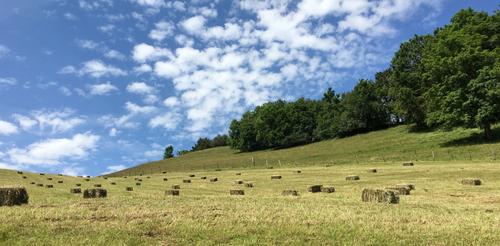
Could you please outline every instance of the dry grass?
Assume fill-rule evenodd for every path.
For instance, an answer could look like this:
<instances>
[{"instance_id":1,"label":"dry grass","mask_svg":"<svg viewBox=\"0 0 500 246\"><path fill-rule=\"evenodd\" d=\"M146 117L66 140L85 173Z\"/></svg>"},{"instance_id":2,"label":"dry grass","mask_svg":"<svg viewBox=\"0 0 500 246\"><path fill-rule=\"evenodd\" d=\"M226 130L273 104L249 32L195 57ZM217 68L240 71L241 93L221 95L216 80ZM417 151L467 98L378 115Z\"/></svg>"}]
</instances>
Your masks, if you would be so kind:
<instances>
[{"instance_id":1,"label":"dry grass","mask_svg":"<svg viewBox=\"0 0 500 246\"><path fill-rule=\"evenodd\" d=\"M165 196L165 192L170 186L180 182L191 172L169 172L169 181L163 181L164 175L151 175L151 179L138 188L140 192L127 192L126 187L134 186L135 180L120 177L108 179L117 185L108 187L108 199L86 199L68 192L81 179L63 176L64 183L51 189L27 185L30 181L41 183L47 179L37 174L25 173L27 181L13 171L0 170L0 185L24 185L28 191L31 200L28 205L0 208L0 245L66 245L70 242L75 245L324 245L497 245L500 238L500 162L416 162L413 168L403 167L399 161L391 163L341 165L309 167L301 167L302 174L293 173L296 168L254 169L244 171L244 178L259 184L254 188L245 190L245 196L231 196L227 190L235 189L234 180L236 170L218 171L198 171L197 176L218 177L221 182L214 183L198 180L182 188L182 195L177 197ZM363 203L360 198L364 187L390 187L396 184L412 184L416 189L408 196L401 196L399 204ZM335 193L308 193L307 188L314 184L326 184L335 186ZM354 173L362 173L374 166L381 171L376 175L367 174L355 182L345 182L345 176ZM484 182L481 186L467 186L458 184L465 177L478 177ZM278 182L268 178L276 172L288 175ZM82 190L91 188L99 179L93 179L82 184ZM301 196L282 196L284 190L295 190Z\"/></svg>"}]
</instances>

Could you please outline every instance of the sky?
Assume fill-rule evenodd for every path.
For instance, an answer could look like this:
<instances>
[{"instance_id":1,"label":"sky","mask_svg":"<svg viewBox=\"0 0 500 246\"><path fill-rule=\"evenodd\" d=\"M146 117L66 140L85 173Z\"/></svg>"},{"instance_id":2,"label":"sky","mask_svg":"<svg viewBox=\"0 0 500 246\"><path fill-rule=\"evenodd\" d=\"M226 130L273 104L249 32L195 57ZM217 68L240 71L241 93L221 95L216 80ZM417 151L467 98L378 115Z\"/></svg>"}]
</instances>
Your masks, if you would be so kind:
<instances>
[{"instance_id":1,"label":"sky","mask_svg":"<svg viewBox=\"0 0 500 246\"><path fill-rule=\"evenodd\" d=\"M175 150L190 149L198 137L210 137L227 132L230 121L261 104L278 99L293 100L300 97L317 98L330 86L337 92L349 92L359 79L372 79L375 73L388 67L391 57L401 43L415 35L432 33L435 28L446 24L457 11L467 7L491 13L498 8L498 2L491 0L244 0L237 1L219 0L212 1L198 0L183 1L165 0L0 0L0 168L79 175L101 175L145 162L162 158L164 146L173 145Z\"/></svg>"}]
</instances>

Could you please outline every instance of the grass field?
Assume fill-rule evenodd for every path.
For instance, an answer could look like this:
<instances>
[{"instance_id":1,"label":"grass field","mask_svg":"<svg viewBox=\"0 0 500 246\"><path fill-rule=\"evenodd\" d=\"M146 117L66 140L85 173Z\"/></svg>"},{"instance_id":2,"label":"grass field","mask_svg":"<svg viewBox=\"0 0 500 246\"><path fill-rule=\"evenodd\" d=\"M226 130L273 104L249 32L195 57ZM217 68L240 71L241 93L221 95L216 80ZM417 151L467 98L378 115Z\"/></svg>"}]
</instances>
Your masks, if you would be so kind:
<instances>
[{"instance_id":1,"label":"grass field","mask_svg":"<svg viewBox=\"0 0 500 246\"><path fill-rule=\"evenodd\" d=\"M284 167L363 163L396 162L411 160L420 161L488 161L500 159L500 139L487 143L483 143L480 129L456 129L452 131L439 131L419 132L411 131L411 126L399 126L392 128L359 135L351 137L320 142L297 147L278 150L268 150L244 153L239 153L227 147L222 147L193 152L177 158L148 163L112 174L117 176L156 173L163 171L211 170L218 168L224 169L239 168L265 168L269 166L278 167ZM500 127L498 124L494 129L496 136L500 136Z\"/></svg>"},{"instance_id":2,"label":"grass field","mask_svg":"<svg viewBox=\"0 0 500 246\"><path fill-rule=\"evenodd\" d=\"M175 172L140 177L144 180L141 186L135 186L134 177L94 178L87 182L80 178L51 175L26 174L20 175L13 171L0 170L0 185L21 185L27 187L30 197L29 205L0 208L0 245L233 245L486 245L498 245L500 238L500 162L492 161L415 162L414 167L403 167L400 162L387 162L334 165L329 167L317 166L265 169L246 169ZM417 188L408 196L402 196L399 204L388 205L361 202L361 192L364 187L384 187L401 183L413 183ZM83 199L81 194L70 194L68 190L80 182L83 188L89 188L98 183L108 190L108 199ZM307 193L307 187L314 184L333 185L336 189L335 193ZM461 178L476 177L483 179L483 186L466 186L459 183ZM164 192L174 184L181 184L180 197L165 196ZM287 197L280 195L283 189L297 189L300 197ZM254 182L255 188L248 188L233 183L239 179ZM233 188L245 189L245 196L229 196L229 190ZM345 181L345 175L359 174L361 181ZM33 186L30 182L54 184L54 189ZM213 183L200 179L201 176L218 177L220 182ZM195 174L190 185L181 182L190 174ZM283 175L282 180L270 180L272 174ZM125 192L125 186L134 186L134 192ZM367 173L368 168L377 168L379 173ZM301 175L292 171L301 169ZM235 172L241 172L242 176L236 176ZM52 177L53 181L46 181L47 177ZM58 184L57 180L63 180L64 184ZM116 182L115 187L109 182Z\"/></svg>"}]
</instances>

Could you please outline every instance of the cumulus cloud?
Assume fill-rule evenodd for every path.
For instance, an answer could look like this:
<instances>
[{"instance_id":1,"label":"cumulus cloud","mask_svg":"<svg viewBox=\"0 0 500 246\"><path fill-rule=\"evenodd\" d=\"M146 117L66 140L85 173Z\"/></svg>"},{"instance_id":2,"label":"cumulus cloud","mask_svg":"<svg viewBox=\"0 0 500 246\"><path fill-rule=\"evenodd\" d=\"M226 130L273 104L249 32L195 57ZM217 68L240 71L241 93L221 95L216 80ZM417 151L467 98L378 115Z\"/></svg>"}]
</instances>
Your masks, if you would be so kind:
<instances>
[{"instance_id":1,"label":"cumulus cloud","mask_svg":"<svg viewBox=\"0 0 500 246\"><path fill-rule=\"evenodd\" d=\"M150 120L148 125L152 128L156 128L160 127L168 130L172 130L176 129L178 125L181 121L181 117L178 113L174 112L167 112L163 114L155 117Z\"/></svg>"},{"instance_id":2,"label":"cumulus cloud","mask_svg":"<svg viewBox=\"0 0 500 246\"><path fill-rule=\"evenodd\" d=\"M65 109L58 111L53 111L44 109L31 112L29 115L14 114L13 117L19 124L24 131L32 132L41 134L44 133L49 133L53 134L62 133L69 131L82 124L86 121L84 117L75 116L75 111L66 107Z\"/></svg>"},{"instance_id":3,"label":"cumulus cloud","mask_svg":"<svg viewBox=\"0 0 500 246\"><path fill-rule=\"evenodd\" d=\"M149 114L154 112L158 109L156 107L152 106L141 106L131 102L126 102L125 107L127 110L128 111L133 114Z\"/></svg>"},{"instance_id":4,"label":"cumulus cloud","mask_svg":"<svg viewBox=\"0 0 500 246\"><path fill-rule=\"evenodd\" d=\"M17 126L11 123L6 121L0 120L0 135L10 135L18 133L18 129Z\"/></svg>"},{"instance_id":5,"label":"cumulus cloud","mask_svg":"<svg viewBox=\"0 0 500 246\"><path fill-rule=\"evenodd\" d=\"M83 63L81 68L79 70L73 66L66 66L61 69L58 73L65 74L75 74L81 76L86 75L97 78L104 77L123 76L127 75L127 72L123 70L112 65L108 65L103 62L99 60L91 60Z\"/></svg>"},{"instance_id":6,"label":"cumulus cloud","mask_svg":"<svg viewBox=\"0 0 500 246\"><path fill-rule=\"evenodd\" d=\"M182 27L188 32L193 34L197 34L201 32L203 30L205 23L206 20L204 16L198 15L199 16L194 16L188 19L184 20L181 24Z\"/></svg>"},{"instance_id":7,"label":"cumulus cloud","mask_svg":"<svg viewBox=\"0 0 500 246\"><path fill-rule=\"evenodd\" d=\"M111 166L107 166L107 171L102 174L104 174L116 172L127 168L127 166L123 165L109 165Z\"/></svg>"},{"instance_id":8,"label":"cumulus cloud","mask_svg":"<svg viewBox=\"0 0 500 246\"><path fill-rule=\"evenodd\" d=\"M135 45L132 52L132 56L135 61L138 62L142 63L150 61L154 61L163 58L172 56L171 52L168 49L156 47L144 43L140 43L142 44Z\"/></svg>"},{"instance_id":9,"label":"cumulus cloud","mask_svg":"<svg viewBox=\"0 0 500 246\"><path fill-rule=\"evenodd\" d=\"M149 37L154 40L157 41L163 41L167 36L172 34L174 30L175 27L173 23L165 21L160 21L155 24L155 29L151 30L149 34Z\"/></svg>"},{"instance_id":10,"label":"cumulus cloud","mask_svg":"<svg viewBox=\"0 0 500 246\"><path fill-rule=\"evenodd\" d=\"M115 86L110 83L111 82L107 82L105 83L90 85L89 89L91 95L108 95L113 92L120 90Z\"/></svg>"},{"instance_id":11,"label":"cumulus cloud","mask_svg":"<svg viewBox=\"0 0 500 246\"><path fill-rule=\"evenodd\" d=\"M126 86L127 91L134 94L138 94L142 95L154 93L156 91L154 87L150 86L143 82L133 82Z\"/></svg>"},{"instance_id":12,"label":"cumulus cloud","mask_svg":"<svg viewBox=\"0 0 500 246\"><path fill-rule=\"evenodd\" d=\"M79 160L87 158L91 151L95 149L100 138L100 137L89 132L81 134L77 134L70 138L60 138L48 139L33 143L24 148L13 148L7 151L10 161L16 164L46 166L59 165L70 160Z\"/></svg>"}]
</instances>

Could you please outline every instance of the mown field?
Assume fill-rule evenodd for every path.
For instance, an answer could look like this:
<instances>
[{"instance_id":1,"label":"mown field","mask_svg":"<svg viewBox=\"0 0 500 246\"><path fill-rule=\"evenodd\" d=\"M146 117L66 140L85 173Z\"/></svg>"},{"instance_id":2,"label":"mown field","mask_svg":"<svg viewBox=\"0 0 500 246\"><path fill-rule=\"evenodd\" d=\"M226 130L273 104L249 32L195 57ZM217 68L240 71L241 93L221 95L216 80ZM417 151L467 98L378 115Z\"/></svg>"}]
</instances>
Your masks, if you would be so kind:
<instances>
[{"instance_id":1,"label":"mown field","mask_svg":"<svg viewBox=\"0 0 500 246\"><path fill-rule=\"evenodd\" d=\"M412 126L403 125L384 130L376 131L364 134L360 134L350 137L319 142L307 145L277 150L268 150L240 153L227 147L222 147L193 152L177 158L147 163L112 174L117 176L156 173L163 171L181 171L243 168L247 169L264 168L271 166L276 167L315 166L319 165L368 163L414 161L488 161L500 159L500 137L488 143L483 142L480 129L463 129L459 128L452 131L444 131L438 130L425 132L412 130ZM493 129L496 136L500 136L500 124Z\"/></svg>"},{"instance_id":2,"label":"mown field","mask_svg":"<svg viewBox=\"0 0 500 246\"><path fill-rule=\"evenodd\" d=\"M417 161L413 167L403 167L399 161L380 162L308 166L288 167L269 169L227 169L220 171L208 170L168 172L164 174L142 175L142 186L135 186L134 177L93 178L88 182L80 178L52 175L18 174L14 171L0 170L0 185L21 185L27 187L30 197L29 205L10 207L0 207L0 245L289 245L498 245L500 238L500 161ZM408 196L401 196L400 204L361 203L361 190L366 187L381 188L401 183L413 183L417 188ZM83 188L89 188L98 183L108 190L108 198L98 199L83 199L81 194L70 194L68 190L80 182ZM337 189L334 193L307 193L307 187L315 184L332 185ZM460 180L469 177L478 177L484 182L482 186L467 186L460 184ZM175 184L181 184L180 197L165 196L164 192ZM299 191L299 197L288 197L280 195L283 189L294 189ZM245 196L229 196L229 189L238 188L245 190ZM253 182L256 187L248 188L233 183L239 179ZM360 181L346 181L344 177L351 174L360 175ZM55 188L36 187L29 182L54 184ZM219 181L215 183L200 179L201 176L218 177ZM190 185L181 182L190 174L195 174ZM276 174L282 175L282 180L271 180L270 176ZM125 192L126 186L134 186L134 192ZM378 173L366 172L370 168L378 168ZM58 184L57 180L63 180L64 184ZM241 172L242 176L236 176L236 172ZM301 170L300 175L294 170Z\"/></svg>"}]
</instances>

